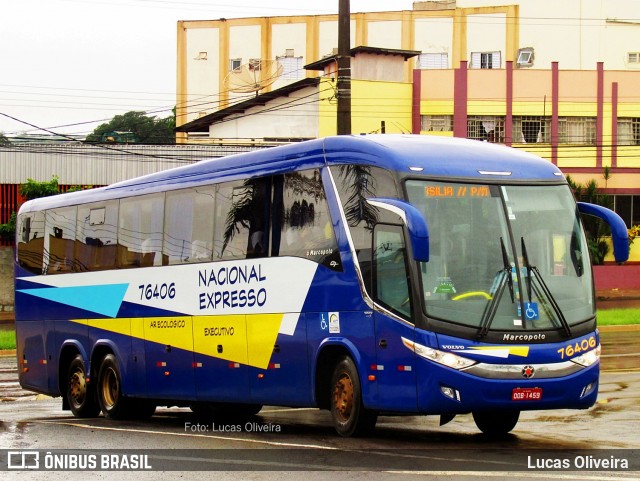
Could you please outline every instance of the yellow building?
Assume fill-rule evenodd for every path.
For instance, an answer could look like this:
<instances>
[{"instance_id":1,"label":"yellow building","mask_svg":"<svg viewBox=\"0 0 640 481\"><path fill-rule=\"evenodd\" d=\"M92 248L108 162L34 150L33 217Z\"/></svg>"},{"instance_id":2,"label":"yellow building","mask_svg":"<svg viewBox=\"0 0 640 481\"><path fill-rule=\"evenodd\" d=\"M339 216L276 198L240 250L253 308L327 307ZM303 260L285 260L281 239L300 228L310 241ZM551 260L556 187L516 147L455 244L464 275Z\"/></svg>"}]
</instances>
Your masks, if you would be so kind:
<instances>
[{"instance_id":1,"label":"yellow building","mask_svg":"<svg viewBox=\"0 0 640 481\"><path fill-rule=\"evenodd\" d=\"M504 144L536 153L554 163L580 184L595 178L601 190L614 196L615 208L629 226L640 223L640 97L637 92L640 81L640 22L640 2L629 0L508 1L509 5L495 5L495 0L452 0L414 3L413 11L351 13L352 75L352 133L382 132L467 137ZM270 17L179 22L177 110L178 142L258 143L288 141L335 134L336 89L331 60L337 46L337 15L312 16ZM239 88L237 71L254 74L247 90Z\"/></svg>"},{"instance_id":2,"label":"yellow building","mask_svg":"<svg viewBox=\"0 0 640 481\"><path fill-rule=\"evenodd\" d=\"M465 61L470 69L504 69L507 61L513 61L516 69L550 69L553 61L568 70L593 70L598 62L605 62L606 69L640 71L640 49L636 43L640 33L640 3L635 0L562 0L509 0L507 6L493 0L438 0L414 3L414 10L379 12L351 13L351 47L365 46L418 51L419 55L405 66L405 81L411 81L413 68L456 69ZM309 15L186 21L177 22L177 123L182 125L235 102L247 94L234 92L228 81L229 73L242 65L250 66L262 61L281 68L283 73L262 91L274 90L312 75L303 67L334 53L337 47L338 15Z\"/></svg>"}]
</instances>

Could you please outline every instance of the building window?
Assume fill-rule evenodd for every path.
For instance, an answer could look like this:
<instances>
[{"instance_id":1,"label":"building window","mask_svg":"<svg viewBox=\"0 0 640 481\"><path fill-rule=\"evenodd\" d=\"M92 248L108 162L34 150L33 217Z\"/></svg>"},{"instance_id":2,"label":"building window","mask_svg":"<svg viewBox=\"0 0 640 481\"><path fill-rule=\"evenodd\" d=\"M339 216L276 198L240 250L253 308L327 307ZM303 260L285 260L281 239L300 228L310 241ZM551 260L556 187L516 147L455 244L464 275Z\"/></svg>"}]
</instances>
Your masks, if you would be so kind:
<instances>
[{"instance_id":1,"label":"building window","mask_svg":"<svg viewBox=\"0 0 640 481\"><path fill-rule=\"evenodd\" d=\"M614 205L614 210L624 221L628 228L634 225L640 225L640 195L613 195Z\"/></svg>"},{"instance_id":2,"label":"building window","mask_svg":"<svg viewBox=\"0 0 640 481\"><path fill-rule=\"evenodd\" d=\"M519 117L513 116L513 143L550 143L551 121L550 117L536 116L523 116Z\"/></svg>"},{"instance_id":3,"label":"building window","mask_svg":"<svg viewBox=\"0 0 640 481\"><path fill-rule=\"evenodd\" d=\"M431 132L449 132L453 130L453 117L449 115L421 115L421 130Z\"/></svg>"},{"instance_id":4,"label":"building window","mask_svg":"<svg viewBox=\"0 0 640 481\"><path fill-rule=\"evenodd\" d=\"M595 117L561 117L558 119L559 125L559 143L572 144L581 144L594 145L596 140L596 121Z\"/></svg>"},{"instance_id":5,"label":"building window","mask_svg":"<svg viewBox=\"0 0 640 481\"><path fill-rule=\"evenodd\" d=\"M504 117L500 116L469 116L467 120L467 138L495 143L504 143Z\"/></svg>"},{"instance_id":6,"label":"building window","mask_svg":"<svg viewBox=\"0 0 640 481\"><path fill-rule=\"evenodd\" d=\"M533 66L534 52L533 48L523 48L519 49L516 64L519 68L529 67Z\"/></svg>"},{"instance_id":7,"label":"building window","mask_svg":"<svg viewBox=\"0 0 640 481\"><path fill-rule=\"evenodd\" d=\"M634 64L640 64L640 52L628 52L627 57L627 63Z\"/></svg>"},{"instance_id":8,"label":"building window","mask_svg":"<svg viewBox=\"0 0 640 481\"><path fill-rule=\"evenodd\" d=\"M280 56L276 58L279 67L281 67L282 71L280 78L287 80L296 80L304 78L303 57L285 56Z\"/></svg>"},{"instance_id":9,"label":"building window","mask_svg":"<svg viewBox=\"0 0 640 481\"><path fill-rule=\"evenodd\" d=\"M260 71L262 68L262 61L259 59L250 59L249 62L249 70L252 71Z\"/></svg>"},{"instance_id":10,"label":"building window","mask_svg":"<svg viewBox=\"0 0 640 481\"><path fill-rule=\"evenodd\" d=\"M238 70L240 67L242 63L242 59L241 58L238 58L234 59L230 59L229 62L229 70L231 71Z\"/></svg>"},{"instance_id":11,"label":"building window","mask_svg":"<svg viewBox=\"0 0 640 481\"><path fill-rule=\"evenodd\" d=\"M640 118L618 118L618 145L640 145Z\"/></svg>"},{"instance_id":12,"label":"building window","mask_svg":"<svg viewBox=\"0 0 640 481\"><path fill-rule=\"evenodd\" d=\"M497 51L493 52L471 52L471 61L470 68L479 69L497 69L501 68L501 51Z\"/></svg>"},{"instance_id":13,"label":"building window","mask_svg":"<svg viewBox=\"0 0 640 481\"><path fill-rule=\"evenodd\" d=\"M417 69L448 69L448 53L421 53L417 60Z\"/></svg>"}]
</instances>

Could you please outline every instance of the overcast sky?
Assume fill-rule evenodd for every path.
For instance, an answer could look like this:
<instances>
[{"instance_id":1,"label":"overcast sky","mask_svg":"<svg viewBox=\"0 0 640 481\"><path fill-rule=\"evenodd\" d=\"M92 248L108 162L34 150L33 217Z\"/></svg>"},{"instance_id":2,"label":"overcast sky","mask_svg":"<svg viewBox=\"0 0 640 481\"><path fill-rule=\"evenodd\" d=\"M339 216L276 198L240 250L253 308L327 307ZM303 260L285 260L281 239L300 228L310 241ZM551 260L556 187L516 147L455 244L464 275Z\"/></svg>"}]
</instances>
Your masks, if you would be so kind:
<instances>
[{"instance_id":1,"label":"overcast sky","mask_svg":"<svg viewBox=\"0 0 640 481\"><path fill-rule=\"evenodd\" d=\"M99 124L130 110L150 111L159 117L169 116L175 103L176 69L176 24L178 20L194 20L262 16L327 14L338 12L338 0L278 0L269 2L261 0L13 0L3 2L0 18L0 132L10 135L25 133L43 133L23 122L57 132L86 134ZM412 0L350 0L351 12L412 9Z\"/></svg>"}]
</instances>

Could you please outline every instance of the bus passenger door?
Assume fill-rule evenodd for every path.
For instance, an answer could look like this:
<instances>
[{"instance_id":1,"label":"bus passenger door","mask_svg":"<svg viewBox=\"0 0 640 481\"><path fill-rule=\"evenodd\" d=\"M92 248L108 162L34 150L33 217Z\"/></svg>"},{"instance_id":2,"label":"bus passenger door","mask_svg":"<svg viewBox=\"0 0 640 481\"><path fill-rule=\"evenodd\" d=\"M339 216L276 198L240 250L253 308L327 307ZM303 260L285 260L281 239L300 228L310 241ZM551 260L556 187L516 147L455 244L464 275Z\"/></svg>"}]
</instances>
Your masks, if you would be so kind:
<instances>
[{"instance_id":1,"label":"bus passenger door","mask_svg":"<svg viewBox=\"0 0 640 481\"><path fill-rule=\"evenodd\" d=\"M287 313L283 314L247 315L248 362L251 367L251 397L253 402L260 404L308 405L311 401L309 365L307 354L307 333L304 313Z\"/></svg>"},{"instance_id":2,"label":"bus passenger door","mask_svg":"<svg viewBox=\"0 0 640 481\"><path fill-rule=\"evenodd\" d=\"M380 408L396 411L415 411L417 407L417 395L415 355L405 344L403 340L414 342L414 325L410 322L412 306L408 264L404 238L403 228L397 225L377 224L374 229L373 248L372 289L375 300L383 309L376 309L374 316L376 339L377 366L373 366L378 384Z\"/></svg>"}]
</instances>

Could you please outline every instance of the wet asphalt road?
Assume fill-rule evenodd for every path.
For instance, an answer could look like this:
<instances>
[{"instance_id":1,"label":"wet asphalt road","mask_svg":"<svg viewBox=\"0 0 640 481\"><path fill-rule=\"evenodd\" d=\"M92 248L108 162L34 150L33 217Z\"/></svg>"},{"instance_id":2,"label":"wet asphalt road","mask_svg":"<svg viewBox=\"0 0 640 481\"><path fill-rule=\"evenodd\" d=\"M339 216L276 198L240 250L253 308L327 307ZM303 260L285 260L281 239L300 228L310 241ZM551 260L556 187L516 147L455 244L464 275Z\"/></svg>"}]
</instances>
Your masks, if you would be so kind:
<instances>
[{"instance_id":1,"label":"wet asphalt road","mask_svg":"<svg viewBox=\"0 0 640 481\"><path fill-rule=\"evenodd\" d=\"M640 479L640 474L623 471L537 472L526 469L526 457L532 453L560 453L596 449L605 454L632 453L640 457L640 331L604 331L601 382L597 404L588 410L566 410L525 412L511 435L499 440L490 440L479 434L470 415L459 416L445 426L439 426L438 417L381 417L373 436L359 439L341 438L334 434L328 412L309 409L264 408L259 415L244 423L228 424L223 421L202 423L187 409L161 408L150 421L110 421L103 418L80 420L61 410L61 400L22 391L17 384L14 357L0 357L0 449L156 449L167 449L153 461L179 467L183 463L190 468L170 474L179 479L202 479L202 473L195 472L189 453L205 453L201 470L224 470L205 473L207 478L224 479L300 479L303 473L307 481L339 477L349 479L500 479L509 478L611 480ZM71 472L67 473L47 473L46 479L157 479L159 473ZM42 473L11 472L0 474L3 479L44 479ZM243 469L242 474L226 470Z\"/></svg>"}]
</instances>

